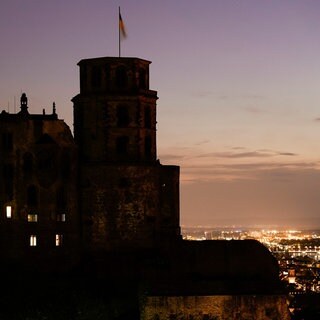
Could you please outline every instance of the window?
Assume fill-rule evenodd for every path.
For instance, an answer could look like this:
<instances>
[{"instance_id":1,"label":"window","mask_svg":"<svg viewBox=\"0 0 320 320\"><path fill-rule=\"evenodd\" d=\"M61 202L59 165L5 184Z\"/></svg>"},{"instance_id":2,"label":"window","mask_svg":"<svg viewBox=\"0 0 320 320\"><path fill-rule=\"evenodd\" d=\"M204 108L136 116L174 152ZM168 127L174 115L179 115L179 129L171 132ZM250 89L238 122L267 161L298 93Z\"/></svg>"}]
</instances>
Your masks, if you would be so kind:
<instances>
[{"instance_id":1,"label":"window","mask_svg":"<svg viewBox=\"0 0 320 320\"><path fill-rule=\"evenodd\" d=\"M30 246L33 246L31 247L36 246L37 246L37 236L35 235L30 235Z\"/></svg>"},{"instance_id":2,"label":"window","mask_svg":"<svg viewBox=\"0 0 320 320\"><path fill-rule=\"evenodd\" d=\"M29 186L27 190L27 204L30 206L37 206L38 202L38 195L37 188L34 186Z\"/></svg>"},{"instance_id":3,"label":"window","mask_svg":"<svg viewBox=\"0 0 320 320\"><path fill-rule=\"evenodd\" d=\"M57 190L56 197L56 204L58 209L62 211L62 210L66 208L67 204L67 198L65 190L63 187L61 187Z\"/></svg>"},{"instance_id":4,"label":"window","mask_svg":"<svg viewBox=\"0 0 320 320\"><path fill-rule=\"evenodd\" d=\"M125 88L127 85L127 73L125 67L121 66L116 69L116 86L119 88Z\"/></svg>"},{"instance_id":5,"label":"window","mask_svg":"<svg viewBox=\"0 0 320 320\"><path fill-rule=\"evenodd\" d=\"M66 220L66 215L63 213L59 214L57 214L56 217L56 221L61 222L65 222Z\"/></svg>"},{"instance_id":6,"label":"window","mask_svg":"<svg viewBox=\"0 0 320 320\"><path fill-rule=\"evenodd\" d=\"M23 157L23 171L26 173L31 173L33 169L33 157L31 153L25 153Z\"/></svg>"},{"instance_id":7,"label":"window","mask_svg":"<svg viewBox=\"0 0 320 320\"><path fill-rule=\"evenodd\" d=\"M151 112L149 107L146 107L144 111L144 115L145 127L146 128L150 129L151 127Z\"/></svg>"},{"instance_id":8,"label":"window","mask_svg":"<svg viewBox=\"0 0 320 320\"><path fill-rule=\"evenodd\" d=\"M55 239L55 245L58 246L62 246L63 235L61 234L56 234Z\"/></svg>"},{"instance_id":9,"label":"window","mask_svg":"<svg viewBox=\"0 0 320 320\"><path fill-rule=\"evenodd\" d=\"M4 186L6 198L6 201L11 201L13 198L13 187L14 173L14 169L12 165L10 164L5 164L3 167L3 172Z\"/></svg>"},{"instance_id":10,"label":"window","mask_svg":"<svg viewBox=\"0 0 320 320\"><path fill-rule=\"evenodd\" d=\"M122 137L118 137L116 141L116 146L117 154L120 155L127 155L127 153L129 138L126 136L120 136Z\"/></svg>"},{"instance_id":11,"label":"window","mask_svg":"<svg viewBox=\"0 0 320 320\"><path fill-rule=\"evenodd\" d=\"M86 66L81 66L80 71L80 80L81 92L84 89L87 83L87 70Z\"/></svg>"},{"instance_id":12,"label":"window","mask_svg":"<svg viewBox=\"0 0 320 320\"><path fill-rule=\"evenodd\" d=\"M6 206L6 217L8 218L12 218L12 207L10 206Z\"/></svg>"},{"instance_id":13,"label":"window","mask_svg":"<svg viewBox=\"0 0 320 320\"><path fill-rule=\"evenodd\" d=\"M71 166L71 162L70 155L66 152L64 152L62 158L61 169L61 173L63 178L68 178L70 176Z\"/></svg>"},{"instance_id":14,"label":"window","mask_svg":"<svg viewBox=\"0 0 320 320\"><path fill-rule=\"evenodd\" d=\"M37 222L38 220L38 215L33 213L32 214L28 214L27 218L28 222Z\"/></svg>"},{"instance_id":15,"label":"window","mask_svg":"<svg viewBox=\"0 0 320 320\"><path fill-rule=\"evenodd\" d=\"M117 126L120 127L127 127L129 124L130 120L128 111L128 107L123 105L121 105L117 107Z\"/></svg>"},{"instance_id":16,"label":"window","mask_svg":"<svg viewBox=\"0 0 320 320\"><path fill-rule=\"evenodd\" d=\"M13 149L13 137L12 133L6 132L2 134L2 141L3 149L6 151L12 151Z\"/></svg>"},{"instance_id":17,"label":"window","mask_svg":"<svg viewBox=\"0 0 320 320\"><path fill-rule=\"evenodd\" d=\"M145 137L145 153L146 157L150 157L151 155L151 148L152 150L151 146L152 148L151 138L152 137L149 136Z\"/></svg>"},{"instance_id":18,"label":"window","mask_svg":"<svg viewBox=\"0 0 320 320\"><path fill-rule=\"evenodd\" d=\"M144 69L140 69L139 72L139 84L141 89L146 89L146 71Z\"/></svg>"},{"instance_id":19,"label":"window","mask_svg":"<svg viewBox=\"0 0 320 320\"><path fill-rule=\"evenodd\" d=\"M100 88L101 84L102 75L100 67L96 66L95 65L92 69L91 80L92 87Z\"/></svg>"},{"instance_id":20,"label":"window","mask_svg":"<svg viewBox=\"0 0 320 320\"><path fill-rule=\"evenodd\" d=\"M106 89L107 88L108 90L111 75L110 65L106 64L104 69L105 71Z\"/></svg>"}]
</instances>

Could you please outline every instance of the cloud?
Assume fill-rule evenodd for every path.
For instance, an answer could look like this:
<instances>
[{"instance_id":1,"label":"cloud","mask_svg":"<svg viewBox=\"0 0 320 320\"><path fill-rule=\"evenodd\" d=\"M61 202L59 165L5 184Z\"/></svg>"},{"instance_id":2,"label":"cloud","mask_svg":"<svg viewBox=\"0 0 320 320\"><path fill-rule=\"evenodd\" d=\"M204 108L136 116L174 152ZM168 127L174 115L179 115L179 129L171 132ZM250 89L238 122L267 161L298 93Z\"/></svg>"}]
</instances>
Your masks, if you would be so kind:
<instances>
[{"instance_id":1,"label":"cloud","mask_svg":"<svg viewBox=\"0 0 320 320\"><path fill-rule=\"evenodd\" d=\"M172 161L176 161L181 160L185 158L185 155L171 154L161 154L160 159L162 161L168 161L168 162Z\"/></svg>"},{"instance_id":2,"label":"cloud","mask_svg":"<svg viewBox=\"0 0 320 320\"><path fill-rule=\"evenodd\" d=\"M251 181L253 180L258 181L265 180L278 182L283 181L289 181L297 175L306 175L320 174L320 167L318 162L284 162L276 163L264 162L262 163L236 163L232 164L228 163L211 164L196 164L188 165L188 164L181 166L181 180L184 184L185 180L192 181L229 181L229 182L242 180L243 181Z\"/></svg>"},{"instance_id":3,"label":"cloud","mask_svg":"<svg viewBox=\"0 0 320 320\"><path fill-rule=\"evenodd\" d=\"M320 122L320 117L313 119L318 122L319 120Z\"/></svg>"},{"instance_id":4,"label":"cloud","mask_svg":"<svg viewBox=\"0 0 320 320\"><path fill-rule=\"evenodd\" d=\"M193 145L198 146L203 145L211 142L209 141L211 140L204 140L197 142Z\"/></svg>"},{"instance_id":5,"label":"cloud","mask_svg":"<svg viewBox=\"0 0 320 320\"><path fill-rule=\"evenodd\" d=\"M210 157L217 158L227 158L231 159L242 158L266 158L278 156L296 156L297 154L290 152L283 152L268 150L256 150L258 151L238 152L215 152L203 154L195 156L195 158L206 158ZM234 147L233 150L237 150Z\"/></svg>"},{"instance_id":6,"label":"cloud","mask_svg":"<svg viewBox=\"0 0 320 320\"><path fill-rule=\"evenodd\" d=\"M248 106L250 107L246 107L245 110L250 113L257 114L263 113L267 112L263 109L258 107Z\"/></svg>"}]
</instances>

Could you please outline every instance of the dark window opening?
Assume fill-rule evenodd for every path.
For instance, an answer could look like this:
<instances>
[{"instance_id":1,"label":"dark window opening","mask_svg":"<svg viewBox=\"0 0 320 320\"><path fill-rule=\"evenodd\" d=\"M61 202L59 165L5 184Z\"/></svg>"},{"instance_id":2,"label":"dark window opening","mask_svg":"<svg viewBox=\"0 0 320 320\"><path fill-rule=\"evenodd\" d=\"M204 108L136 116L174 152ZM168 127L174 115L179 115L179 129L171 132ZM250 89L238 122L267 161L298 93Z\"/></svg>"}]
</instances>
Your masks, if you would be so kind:
<instances>
[{"instance_id":1,"label":"dark window opening","mask_svg":"<svg viewBox=\"0 0 320 320\"><path fill-rule=\"evenodd\" d=\"M3 149L6 151L12 151L13 149L13 137L12 133L6 132L2 134L2 141Z\"/></svg>"},{"instance_id":2,"label":"dark window opening","mask_svg":"<svg viewBox=\"0 0 320 320\"><path fill-rule=\"evenodd\" d=\"M139 72L139 85L141 89L146 89L146 71L144 69L140 69Z\"/></svg>"},{"instance_id":3,"label":"dark window opening","mask_svg":"<svg viewBox=\"0 0 320 320\"><path fill-rule=\"evenodd\" d=\"M71 164L70 157L68 153L64 153L62 157L61 172L63 178L68 178L70 175L71 168Z\"/></svg>"},{"instance_id":4,"label":"dark window opening","mask_svg":"<svg viewBox=\"0 0 320 320\"><path fill-rule=\"evenodd\" d=\"M130 186L130 182L128 178L121 178L119 182L119 187L122 188L128 188Z\"/></svg>"},{"instance_id":5,"label":"dark window opening","mask_svg":"<svg viewBox=\"0 0 320 320\"><path fill-rule=\"evenodd\" d=\"M38 204L38 191L36 187L34 186L29 186L27 190L27 204L30 206L37 206Z\"/></svg>"},{"instance_id":6,"label":"dark window opening","mask_svg":"<svg viewBox=\"0 0 320 320\"><path fill-rule=\"evenodd\" d=\"M13 180L14 174L14 170L13 165L9 164L5 164L3 167L3 174L4 180Z\"/></svg>"},{"instance_id":7,"label":"dark window opening","mask_svg":"<svg viewBox=\"0 0 320 320\"><path fill-rule=\"evenodd\" d=\"M111 73L110 67L107 63L105 66L105 74L106 88L108 88L110 83Z\"/></svg>"},{"instance_id":8,"label":"dark window opening","mask_svg":"<svg viewBox=\"0 0 320 320\"><path fill-rule=\"evenodd\" d=\"M127 155L128 151L128 147L129 139L127 136L120 136L122 137L118 137L116 141L116 150L118 155Z\"/></svg>"},{"instance_id":9,"label":"dark window opening","mask_svg":"<svg viewBox=\"0 0 320 320\"><path fill-rule=\"evenodd\" d=\"M86 66L82 66L80 70L80 83L81 89L82 91L85 87L87 83L87 70Z\"/></svg>"},{"instance_id":10,"label":"dark window opening","mask_svg":"<svg viewBox=\"0 0 320 320\"><path fill-rule=\"evenodd\" d=\"M151 138L152 137L148 136L146 137L145 138L145 155L148 157L152 156L151 155L151 146L152 146L151 142Z\"/></svg>"},{"instance_id":11,"label":"dark window opening","mask_svg":"<svg viewBox=\"0 0 320 320\"><path fill-rule=\"evenodd\" d=\"M38 169L41 171L47 171L47 172L53 168L54 160L54 155L52 149L46 151L42 151L37 155L38 161L37 160Z\"/></svg>"},{"instance_id":12,"label":"dark window opening","mask_svg":"<svg viewBox=\"0 0 320 320\"><path fill-rule=\"evenodd\" d=\"M145 128L151 128L151 111L149 107L146 107L145 110L144 114Z\"/></svg>"},{"instance_id":13,"label":"dark window opening","mask_svg":"<svg viewBox=\"0 0 320 320\"><path fill-rule=\"evenodd\" d=\"M125 68L121 66L116 69L116 86L119 88L125 88L127 85L128 80L127 77L127 72Z\"/></svg>"},{"instance_id":14,"label":"dark window opening","mask_svg":"<svg viewBox=\"0 0 320 320\"><path fill-rule=\"evenodd\" d=\"M129 124L130 120L129 116L128 107L126 106L118 106L117 109L117 126L120 127L127 127Z\"/></svg>"},{"instance_id":15,"label":"dark window opening","mask_svg":"<svg viewBox=\"0 0 320 320\"><path fill-rule=\"evenodd\" d=\"M13 200L13 187L14 173L14 169L12 165L10 164L5 164L3 167L4 188L5 190L6 200L8 201Z\"/></svg>"},{"instance_id":16,"label":"dark window opening","mask_svg":"<svg viewBox=\"0 0 320 320\"><path fill-rule=\"evenodd\" d=\"M52 144L56 144L55 140L48 134L44 133L46 134L42 134L39 139L38 139L36 143L39 144L45 144L49 145ZM40 123L39 126L41 125L41 132L42 130L42 126Z\"/></svg>"},{"instance_id":17,"label":"dark window opening","mask_svg":"<svg viewBox=\"0 0 320 320\"><path fill-rule=\"evenodd\" d=\"M92 68L91 81L92 87L96 87L96 88L101 86L101 77L102 79L101 69L99 67L95 66Z\"/></svg>"},{"instance_id":18,"label":"dark window opening","mask_svg":"<svg viewBox=\"0 0 320 320\"><path fill-rule=\"evenodd\" d=\"M67 204L66 195L65 191L63 187L62 187L57 190L56 199L57 208L60 210L62 210L66 208Z\"/></svg>"},{"instance_id":19,"label":"dark window opening","mask_svg":"<svg viewBox=\"0 0 320 320\"><path fill-rule=\"evenodd\" d=\"M23 157L23 169L24 173L32 173L33 169L33 157L31 153L25 153Z\"/></svg>"}]
</instances>

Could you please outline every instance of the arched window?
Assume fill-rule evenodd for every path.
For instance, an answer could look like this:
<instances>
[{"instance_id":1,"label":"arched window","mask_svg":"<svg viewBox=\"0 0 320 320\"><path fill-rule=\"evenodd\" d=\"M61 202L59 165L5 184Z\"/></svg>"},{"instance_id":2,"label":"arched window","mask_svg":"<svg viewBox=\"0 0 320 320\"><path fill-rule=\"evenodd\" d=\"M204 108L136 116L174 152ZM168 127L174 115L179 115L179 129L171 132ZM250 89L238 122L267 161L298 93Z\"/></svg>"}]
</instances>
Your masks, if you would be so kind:
<instances>
[{"instance_id":1,"label":"arched window","mask_svg":"<svg viewBox=\"0 0 320 320\"><path fill-rule=\"evenodd\" d=\"M29 186L27 190L27 202L28 206L37 206L38 204L38 192L37 188L33 185L31 186Z\"/></svg>"},{"instance_id":2,"label":"arched window","mask_svg":"<svg viewBox=\"0 0 320 320\"><path fill-rule=\"evenodd\" d=\"M119 88L125 88L127 85L128 80L127 77L127 72L125 67L121 66L119 66L116 70L116 86Z\"/></svg>"},{"instance_id":3,"label":"arched window","mask_svg":"<svg viewBox=\"0 0 320 320\"><path fill-rule=\"evenodd\" d=\"M139 71L139 87L142 89L146 89L147 85L146 87L146 72L145 70L141 68Z\"/></svg>"},{"instance_id":4,"label":"arched window","mask_svg":"<svg viewBox=\"0 0 320 320\"><path fill-rule=\"evenodd\" d=\"M151 128L151 114L150 107L146 107L144 111L144 116L145 128Z\"/></svg>"},{"instance_id":5,"label":"arched window","mask_svg":"<svg viewBox=\"0 0 320 320\"><path fill-rule=\"evenodd\" d=\"M117 126L120 127L127 127L129 124L130 120L129 116L128 107L124 105L119 105L117 108Z\"/></svg>"}]
</instances>

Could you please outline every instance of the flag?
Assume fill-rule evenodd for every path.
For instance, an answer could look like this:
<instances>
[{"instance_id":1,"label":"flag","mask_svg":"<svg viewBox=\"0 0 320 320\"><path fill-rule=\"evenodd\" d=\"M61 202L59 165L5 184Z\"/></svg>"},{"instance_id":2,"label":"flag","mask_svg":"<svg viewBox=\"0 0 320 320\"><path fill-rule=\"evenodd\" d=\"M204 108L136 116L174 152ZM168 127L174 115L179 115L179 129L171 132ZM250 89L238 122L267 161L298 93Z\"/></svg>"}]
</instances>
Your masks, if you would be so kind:
<instances>
[{"instance_id":1,"label":"flag","mask_svg":"<svg viewBox=\"0 0 320 320\"><path fill-rule=\"evenodd\" d=\"M121 16L121 14L119 11L119 27L120 33L122 37L122 38L126 38L127 36L124 23Z\"/></svg>"}]
</instances>

